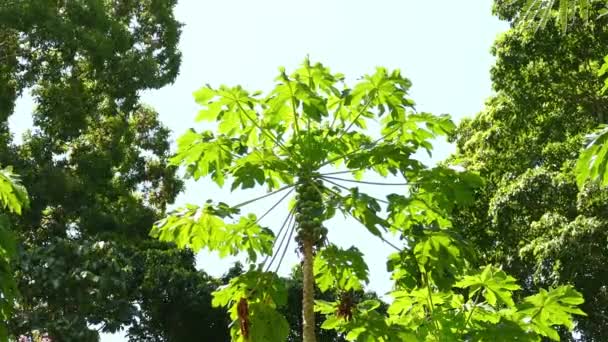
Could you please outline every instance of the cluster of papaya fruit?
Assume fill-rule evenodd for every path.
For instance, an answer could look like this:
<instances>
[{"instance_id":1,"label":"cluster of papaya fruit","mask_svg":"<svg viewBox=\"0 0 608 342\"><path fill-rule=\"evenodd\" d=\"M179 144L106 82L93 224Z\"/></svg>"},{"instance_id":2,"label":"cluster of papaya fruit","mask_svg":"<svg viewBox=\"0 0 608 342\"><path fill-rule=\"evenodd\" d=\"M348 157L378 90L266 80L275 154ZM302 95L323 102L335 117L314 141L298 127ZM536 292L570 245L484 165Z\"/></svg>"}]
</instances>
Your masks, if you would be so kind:
<instances>
[{"instance_id":1,"label":"cluster of papaya fruit","mask_svg":"<svg viewBox=\"0 0 608 342\"><path fill-rule=\"evenodd\" d=\"M323 182L319 179L309 176L303 176L299 178L299 183L296 188L296 208L295 219L297 224L296 231L296 240L301 247L304 240L313 241L314 247L318 249L323 246L326 240L328 229L322 225L325 208L323 201Z\"/></svg>"}]
</instances>

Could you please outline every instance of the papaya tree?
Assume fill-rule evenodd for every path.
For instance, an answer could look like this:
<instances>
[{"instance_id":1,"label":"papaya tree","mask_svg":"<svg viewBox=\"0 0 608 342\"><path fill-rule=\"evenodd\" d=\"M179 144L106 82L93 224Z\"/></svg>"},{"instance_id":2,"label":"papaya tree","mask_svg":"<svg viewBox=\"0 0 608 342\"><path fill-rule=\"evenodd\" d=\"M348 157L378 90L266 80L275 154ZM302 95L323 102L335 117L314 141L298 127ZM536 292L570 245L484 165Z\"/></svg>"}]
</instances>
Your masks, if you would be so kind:
<instances>
[{"instance_id":1,"label":"papaya tree","mask_svg":"<svg viewBox=\"0 0 608 342\"><path fill-rule=\"evenodd\" d=\"M204 87L193 94L202 108L196 120L216 122L216 131L187 131L178 141L178 149L171 163L184 167L187 174L196 180L208 176L220 187L230 181L231 190L266 187L267 193L238 204L216 203L211 199L201 205L187 204L154 225L151 235L195 251L206 249L224 256L246 252L249 264L248 270L214 293L214 305L227 307L232 320L231 335L234 341L285 341L289 330L285 319L276 310L286 302L285 287L271 267L278 269L291 240L295 240L302 259L303 294L302 298L303 342L316 342L314 289L336 291L340 298L336 303L317 301L316 310L328 317L321 328L336 330L348 340L392 341L431 332L435 339L441 339L439 316L431 314L434 306L445 304L445 298L438 302L439 295L458 287L472 287L473 298L481 286L468 278L478 274L469 272L468 249L449 228L451 224L447 214L456 202L470 201L481 180L476 175L445 166L428 168L413 156L419 150L432 151L431 139L452 132L454 125L448 116L417 112L407 93L412 83L399 72L380 68L351 87L347 86L343 75L331 73L329 69L306 59L301 67L289 75L281 68L274 89L265 96L260 92L251 93L238 86ZM326 222L338 212L351 216L372 235L397 251L388 264L394 273L395 290L406 287L415 292L421 319L418 326L404 323L407 300L399 301L401 308L392 308L394 314L387 317L376 310L381 306L378 300L355 301L352 294L362 289L368 279L368 268L360 251L355 246L344 249L328 242ZM281 227L274 230L262 226L262 220L293 193ZM241 214L242 208L258 200L276 195L279 199L262 214ZM388 186L385 200L362 192L356 183ZM573 290L568 292L565 317L581 312L574 307L581 301L580 294ZM469 334L463 319L461 326L444 326L453 333ZM461 299L459 312L462 316L473 303ZM389 242L387 233L401 237L402 247ZM373 183L362 177L375 174L388 180ZM492 302L492 291L477 296ZM435 323L434 329L420 322L429 320ZM546 323L548 330L559 321ZM509 283L508 291L516 289Z\"/></svg>"}]
</instances>

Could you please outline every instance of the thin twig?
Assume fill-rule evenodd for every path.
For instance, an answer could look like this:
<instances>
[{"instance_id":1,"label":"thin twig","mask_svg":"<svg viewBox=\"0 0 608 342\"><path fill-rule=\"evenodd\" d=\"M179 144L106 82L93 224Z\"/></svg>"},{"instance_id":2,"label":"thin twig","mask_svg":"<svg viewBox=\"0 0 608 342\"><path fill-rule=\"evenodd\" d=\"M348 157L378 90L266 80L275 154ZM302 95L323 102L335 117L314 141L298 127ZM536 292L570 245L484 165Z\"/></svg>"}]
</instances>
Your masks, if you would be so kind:
<instances>
[{"instance_id":1,"label":"thin twig","mask_svg":"<svg viewBox=\"0 0 608 342\"><path fill-rule=\"evenodd\" d=\"M248 113L245 110L240 103L240 102L233 98L237 104L237 105L239 109L253 124L255 126L264 134L270 138L276 145L280 147L288 154L290 154L288 149L279 141L277 137L275 137L271 134L265 129L260 126L257 121L250 117Z\"/></svg>"},{"instance_id":2,"label":"thin twig","mask_svg":"<svg viewBox=\"0 0 608 342\"><path fill-rule=\"evenodd\" d=\"M381 235L380 234L379 238L384 242L394 249L399 252L403 252L403 249L396 246ZM330 188L324 188L331 192L335 195L342 197L342 195L334 190ZM365 224L359 219L351 214L350 216L354 219L361 224L365 226ZM321 192L314 184L313 185L317 190L317 191ZM395 228L397 228L392 225L390 225L391 227Z\"/></svg>"},{"instance_id":3,"label":"thin twig","mask_svg":"<svg viewBox=\"0 0 608 342\"><path fill-rule=\"evenodd\" d=\"M480 295L481 291L478 291L476 295L473 303L473 307L470 312L467 318L463 327L459 330L459 334L466 328L472 316L472 315L476 308Z\"/></svg>"},{"instance_id":4,"label":"thin twig","mask_svg":"<svg viewBox=\"0 0 608 342\"><path fill-rule=\"evenodd\" d=\"M394 249L399 252L403 252L404 249L398 247L389 241L381 235L379 236L377 236L380 240L387 244ZM361 220L354 216L352 214L351 217L361 224L365 226L365 225Z\"/></svg>"},{"instance_id":5,"label":"thin twig","mask_svg":"<svg viewBox=\"0 0 608 342\"><path fill-rule=\"evenodd\" d=\"M283 78L287 85L290 91L290 100L292 108L294 119L294 126L295 138L296 142L299 139L301 143L301 136L299 127L298 122L297 107L296 109L295 95L291 86L291 83L289 79L285 73L283 73Z\"/></svg>"},{"instance_id":6,"label":"thin twig","mask_svg":"<svg viewBox=\"0 0 608 342\"><path fill-rule=\"evenodd\" d=\"M424 276L428 293L428 297L427 298L429 302L429 310L432 322L435 329L435 337L439 339L439 334L438 336L439 331L439 327L433 316L434 316L434 306L432 298L432 293L429 280L428 277L428 271L423 272Z\"/></svg>"},{"instance_id":7,"label":"thin twig","mask_svg":"<svg viewBox=\"0 0 608 342\"><path fill-rule=\"evenodd\" d=\"M369 98L365 105L363 107L351 122L341 133L338 137L338 140L340 140L343 135L347 133L348 133L348 131L355 123L359 118L367 109L367 108L372 101L372 98ZM374 95L374 97L377 96L377 91Z\"/></svg>"},{"instance_id":8,"label":"thin twig","mask_svg":"<svg viewBox=\"0 0 608 342\"><path fill-rule=\"evenodd\" d=\"M333 118L323 139L325 143L327 140L328 136L333 129L333 127L337 119L337 116L341 110L343 101L339 101L341 102L338 105L338 107L334 112Z\"/></svg>"},{"instance_id":9,"label":"thin twig","mask_svg":"<svg viewBox=\"0 0 608 342\"><path fill-rule=\"evenodd\" d=\"M360 171L358 170L344 170L346 171L341 171L331 172L320 174L320 176L333 175L343 174L350 173L357 171Z\"/></svg>"},{"instance_id":10,"label":"thin twig","mask_svg":"<svg viewBox=\"0 0 608 342\"><path fill-rule=\"evenodd\" d=\"M292 188L272 206L261 216L258 218L254 224L258 223L268 214L274 209L288 196L292 193L294 189Z\"/></svg>"}]
</instances>

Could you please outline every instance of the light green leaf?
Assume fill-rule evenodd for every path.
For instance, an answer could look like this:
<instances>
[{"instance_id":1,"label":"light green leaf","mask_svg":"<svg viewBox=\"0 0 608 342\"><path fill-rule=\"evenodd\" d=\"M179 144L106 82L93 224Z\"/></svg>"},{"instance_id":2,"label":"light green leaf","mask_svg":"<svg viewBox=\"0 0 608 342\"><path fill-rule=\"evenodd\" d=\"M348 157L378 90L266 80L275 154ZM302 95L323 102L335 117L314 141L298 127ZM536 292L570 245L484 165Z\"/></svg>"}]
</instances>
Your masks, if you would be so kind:
<instances>
[{"instance_id":1,"label":"light green leaf","mask_svg":"<svg viewBox=\"0 0 608 342\"><path fill-rule=\"evenodd\" d=\"M336 328L342 324L344 320L334 315L330 315L323 323L322 322L321 329L331 330Z\"/></svg>"},{"instance_id":2,"label":"light green leaf","mask_svg":"<svg viewBox=\"0 0 608 342\"><path fill-rule=\"evenodd\" d=\"M363 287L362 282L368 283L368 268L364 261L362 253L358 249L354 247L344 250L334 245L329 245L319 252L315 257L313 266L315 279L317 285L322 292L332 289L338 289L346 291L353 290L361 290Z\"/></svg>"},{"instance_id":3,"label":"light green leaf","mask_svg":"<svg viewBox=\"0 0 608 342\"><path fill-rule=\"evenodd\" d=\"M472 275L468 275L454 285L455 287L464 288L469 288L472 296L480 291L490 305L495 306L500 302L512 307L515 305L512 298L512 292L521 288L516 282L516 279L508 275L503 271L492 266L488 265L479 273Z\"/></svg>"},{"instance_id":4,"label":"light green leaf","mask_svg":"<svg viewBox=\"0 0 608 342\"><path fill-rule=\"evenodd\" d=\"M202 208L191 205L177 210L164 219L157 222L150 233L162 241L175 242L179 248L189 248L196 252L202 249L219 252L220 257L237 254L242 251L247 252L250 260L255 262L258 254L270 255L272 251L272 246L274 235L271 230L261 227L257 222L256 216L252 214L240 217L237 223L225 223L224 218L229 217L238 211L221 204L217 207L207 204Z\"/></svg>"},{"instance_id":5,"label":"light green leaf","mask_svg":"<svg viewBox=\"0 0 608 342\"><path fill-rule=\"evenodd\" d=\"M594 132L586 137L587 143L580 155L576 165L577 181L578 186L582 187L586 181L598 181L603 186L608 185L608 125L602 125Z\"/></svg>"},{"instance_id":6,"label":"light green leaf","mask_svg":"<svg viewBox=\"0 0 608 342\"><path fill-rule=\"evenodd\" d=\"M249 310L251 321L250 342L257 342L280 341L285 341L289 335L290 329L289 324L284 316L277 312L273 307L259 302L249 305Z\"/></svg>"},{"instance_id":7,"label":"light green leaf","mask_svg":"<svg viewBox=\"0 0 608 342\"><path fill-rule=\"evenodd\" d=\"M540 289L540 293L524 298L523 302L518 308L518 314L521 324L529 325L531 329L539 334L550 338L559 342L559 335L555 327L561 325L566 326L571 332L574 327L572 315L587 315L577 306L584 302L582 295L571 286L561 286L551 290Z\"/></svg>"},{"instance_id":8,"label":"light green leaf","mask_svg":"<svg viewBox=\"0 0 608 342\"><path fill-rule=\"evenodd\" d=\"M25 187L21 185L19 177L14 173L12 167L10 166L0 170L0 204L6 209L17 214L21 214L23 208L29 206L29 201Z\"/></svg>"}]
</instances>

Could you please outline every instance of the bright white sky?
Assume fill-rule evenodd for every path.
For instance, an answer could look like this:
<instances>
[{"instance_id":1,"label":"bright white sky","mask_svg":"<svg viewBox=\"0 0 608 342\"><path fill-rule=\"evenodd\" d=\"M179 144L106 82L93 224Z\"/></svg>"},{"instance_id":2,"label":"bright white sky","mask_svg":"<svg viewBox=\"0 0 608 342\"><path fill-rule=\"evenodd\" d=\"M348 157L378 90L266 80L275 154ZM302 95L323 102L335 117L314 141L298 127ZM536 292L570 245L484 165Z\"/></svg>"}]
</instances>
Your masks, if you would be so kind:
<instances>
[{"instance_id":1,"label":"bright white sky","mask_svg":"<svg viewBox=\"0 0 608 342\"><path fill-rule=\"evenodd\" d=\"M288 71L299 65L308 53L313 62L320 61L336 72L344 73L351 82L363 74L373 72L375 66L400 69L414 83L410 93L420 111L451 114L455 121L478 112L491 92L489 69L494 60L488 51L498 33L509 27L491 15L491 0L378 0L374 1L352 0L233 0L213 1L181 0L175 11L178 20L185 24L180 45L183 56L180 74L175 83L162 89L143 93L143 100L158 110L164 123L173 130L175 138L192 126L198 129L193 120L199 108L193 101L192 92L207 83L213 86L239 84L250 90L269 90L280 66L286 66ZM382 295L390 290L391 283L385 265L387 255L392 252L390 247L375 239L356 223L338 216L327 224L330 240L344 247L356 245L365 255L372 277L368 288ZM179 196L176 205L189 202L199 204L210 198L233 204L258 196L264 190L232 193L205 181L197 184L188 181L186 192ZM215 276L222 274L236 259L220 260L213 255L202 253L197 259L198 267ZM31 99L25 98L19 103L17 113L9 121L16 132L31 126ZM286 215L285 206L280 206L261 223L276 229ZM288 274L292 266L298 262L293 242L280 269L281 274ZM260 215L281 196L242 209ZM432 161L441 160L454 150L446 143L437 145ZM397 188L383 189L360 187L383 198L386 193L401 191ZM121 335L103 335L102 342L123 341L127 339Z\"/></svg>"}]
</instances>

